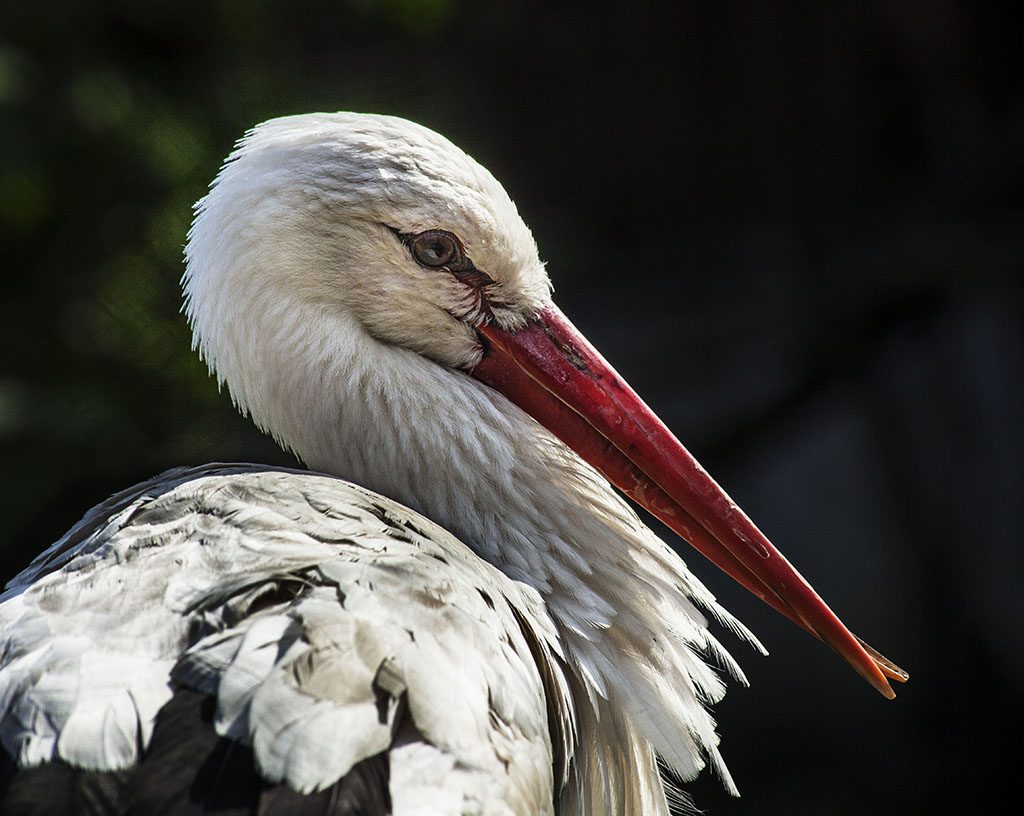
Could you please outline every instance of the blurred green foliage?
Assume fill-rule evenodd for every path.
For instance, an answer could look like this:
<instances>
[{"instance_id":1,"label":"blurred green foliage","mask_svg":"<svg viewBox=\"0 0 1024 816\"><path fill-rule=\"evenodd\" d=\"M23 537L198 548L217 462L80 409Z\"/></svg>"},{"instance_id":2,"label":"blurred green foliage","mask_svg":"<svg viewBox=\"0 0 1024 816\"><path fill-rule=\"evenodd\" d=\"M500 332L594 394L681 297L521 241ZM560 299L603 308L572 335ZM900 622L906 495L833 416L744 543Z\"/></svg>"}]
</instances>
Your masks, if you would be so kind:
<instances>
[{"instance_id":1,"label":"blurred green foliage","mask_svg":"<svg viewBox=\"0 0 1024 816\"><path fill-rule=\"evenodd\" d=\"M0 550L7 575L66 528L86 507L121 484L179 463L197 463L216 457L293 462L239 418L190 348L189 329L179 311L182 249L194 201L200 198L235 139L254 123L274 115L315 109L402 108L409 83L387 84L387 74L372 76L378 63L369 51L414 50L442 30L458 10L454 0L351 0L342 3L117 1L97 4L59 1L47 4L7 3L0 13L0 242L5 260L0 315L7 357L0 368Z\"/></svg>"}]
</instances>

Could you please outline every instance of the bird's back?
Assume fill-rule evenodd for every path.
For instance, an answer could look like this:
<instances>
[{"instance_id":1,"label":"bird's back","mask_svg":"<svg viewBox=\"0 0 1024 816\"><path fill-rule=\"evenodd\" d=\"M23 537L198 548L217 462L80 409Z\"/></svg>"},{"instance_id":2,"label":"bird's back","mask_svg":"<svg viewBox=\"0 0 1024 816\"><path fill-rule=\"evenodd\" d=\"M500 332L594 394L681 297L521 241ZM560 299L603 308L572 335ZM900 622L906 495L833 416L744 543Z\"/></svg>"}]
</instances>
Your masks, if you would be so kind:
<instances>
[{"instance_id":1,"label":"bird's back","mask_svg":"<svg viewBox=\"0 0 1024 816\"><path fill-rule=\"evenodd\" d=\"M574 712L555 633L537 593L483 562L450 534L399 504L332 477L242 464L173 470L119 494L97 507L11 583L0 601L0 734L5 754L0 772L0 810L6 813L94 812L367 813L551 813L571 755Z\"/></svg>"}]
</instances>

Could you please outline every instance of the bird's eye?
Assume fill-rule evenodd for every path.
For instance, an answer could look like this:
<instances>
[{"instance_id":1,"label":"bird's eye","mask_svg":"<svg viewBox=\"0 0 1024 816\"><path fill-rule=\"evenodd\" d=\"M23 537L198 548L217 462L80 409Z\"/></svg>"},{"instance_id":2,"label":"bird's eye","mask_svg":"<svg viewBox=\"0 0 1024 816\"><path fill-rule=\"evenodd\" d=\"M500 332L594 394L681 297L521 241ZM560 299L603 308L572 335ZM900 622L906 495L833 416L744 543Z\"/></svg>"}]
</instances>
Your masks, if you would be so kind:
<instances>
[{"instance_id":1,"label":"bird's eye","mask_svg":"<svg viewBox=\"0 0 1024 816\"><path fill-rule=\"evenodd\" d=\"M410 249L417 262L428 268L439 268L444 267L454 268L462 266L463 256L463 250L461 244L456 236L444 230L429 230L413 236L409 242Z\"/></svg>"}]
</instances>

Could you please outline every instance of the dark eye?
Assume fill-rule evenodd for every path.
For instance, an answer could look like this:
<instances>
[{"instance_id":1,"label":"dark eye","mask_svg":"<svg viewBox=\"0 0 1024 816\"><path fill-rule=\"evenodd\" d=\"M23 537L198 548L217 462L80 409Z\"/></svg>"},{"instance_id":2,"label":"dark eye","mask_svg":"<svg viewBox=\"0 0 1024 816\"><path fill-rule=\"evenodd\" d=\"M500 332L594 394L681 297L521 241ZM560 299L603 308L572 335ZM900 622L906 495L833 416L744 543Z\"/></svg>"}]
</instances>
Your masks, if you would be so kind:
<instances>
[{"instance_id":1,"label":"dark eye","mask_svg":"<svg viewBox=\"0 0 1024 816\"><path fill-rule=\"evenodd\" d=\"M426 267L431 268L449 267L456 268L462 265L463 257L463 251L459 240L451 233L441 230L429 230L413 236L409 242L410 249L417 262Z\"/></svg>"}]
</instances>

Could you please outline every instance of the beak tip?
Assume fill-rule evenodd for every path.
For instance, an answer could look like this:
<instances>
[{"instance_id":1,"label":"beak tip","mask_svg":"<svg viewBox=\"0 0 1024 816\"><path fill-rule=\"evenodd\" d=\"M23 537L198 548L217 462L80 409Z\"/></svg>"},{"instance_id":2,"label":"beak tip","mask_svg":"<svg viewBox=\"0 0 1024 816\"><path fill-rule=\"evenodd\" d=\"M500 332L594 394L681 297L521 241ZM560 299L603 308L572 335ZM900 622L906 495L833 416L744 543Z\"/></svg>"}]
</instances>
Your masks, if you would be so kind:
<instances>
[{"instance_id":1,"label":"beak tip","mask_svg":"<svg viewBox=\"0 0 1024 816\"><path fill-rule=\"evenodd\" d=\"M872 664L864 676L887 699L894 699L896 695L891 686L889 680L905 684L910 678L910 674L860 638L854 635L857 642L867 655Z\"/></svg>"},{"instance_id":2,"label":"beak tip","mask_svg":"<svg viewBox=\"0 0 1024 816\"><path fill-rule=\"evenodd\" d=\"M882 695L882 696L888 700L893 700L896 698L896 694L888 682L883 682L885 683L877 688Z\"/></svg>"}]
</instances>

